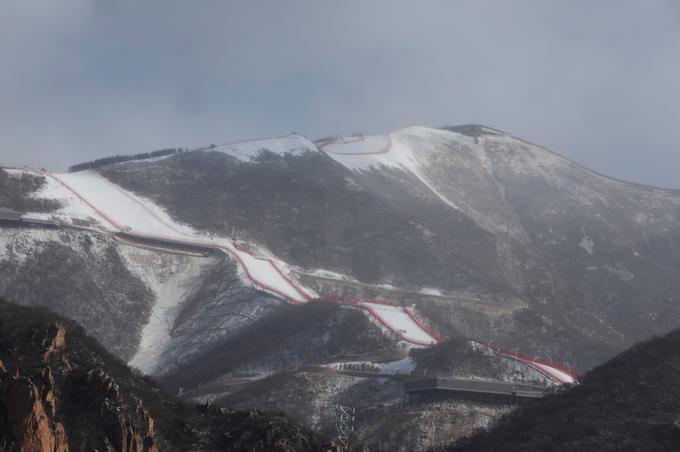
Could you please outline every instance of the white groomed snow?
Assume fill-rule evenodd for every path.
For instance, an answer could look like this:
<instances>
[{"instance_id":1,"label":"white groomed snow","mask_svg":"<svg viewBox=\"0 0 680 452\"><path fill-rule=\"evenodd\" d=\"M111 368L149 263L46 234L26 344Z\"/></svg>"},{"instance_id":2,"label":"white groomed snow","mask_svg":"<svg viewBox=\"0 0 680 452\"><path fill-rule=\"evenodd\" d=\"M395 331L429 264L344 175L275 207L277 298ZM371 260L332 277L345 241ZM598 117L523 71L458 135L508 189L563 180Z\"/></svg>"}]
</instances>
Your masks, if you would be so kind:
<instances>
[{"instance_id":1,"label":"white groomed snow","mask_svg":"<svg viewBox=\"0 0 680 452\"><path fill-rule=\"evenodd\" d=\"M459 134L416 126L412 126L386 135L370 135L360 139L349 137L321 147L329 156L349 169L360 170L367 170L371 168L390 167L399 168L414 175L443 202L456 210L460 210L456 204L441 194L422 173L421 165L425 163L432 152L432 146L424 146L415 153L404 139L416 135L426 140L438 139L440 133L464 137ZM389 149L383 153L370 153L382 150L391 143Z\"/></svg>"},{"instance_id":2,"label":"white groomed snow","mask_svg":"<svg viewBox=\"0 0 680 452\"><path fill-rule=\"evenodd\" d=\"M264 284L299 302L307 301L276 269L274 264L284 273L288 273L288 266L282 262L275 264L266 259L257 258L236 248L230 240L225 238L216 239L198 234L189 226L176 222L164 210L148 199L136 195L107 180L97 172L88 170L74 173L53 175L72 188L91 204L100 210L123 228L140 235L156 236L181 241L188 241L210 246L217 245L236 254L247 267L249 273L256 282ZM54 179L47 176L47 187L39 193L39 197L60 199L65 207L58 212L72 212L79 218L95 217L104 227L116 231L115 225L111 224L94 210ZM316 295L312 290L300 288L312 297Z\"/></svg>"},{"instance_id":3,"label":"white groomed snow","mask_svg":"<svg viewBox=\"0 0 680 452\"><path fill-rule=\"evenodd\" d=\"M32 214L30 215L44 218L49 217L54 217L66 223L71 223L73 218L87 221L92 220L107 226L109 226L108 222L89 206L69 190L53 178L49 177L45 177L45 183L40 190L31 196L38 199L52 199L57 201L61 204L61 208L56 211L49 214ZM31 174L43 174L29 170L25 171Z\"/></svg>"},{"instance_id":4,"label":"white groomed snow","mask_svg":"<svg viewBox=\"0 0 680 452\"><path fill-rule=\"evenodd\" d=\"M350 137L339 137L333 142L323 146L323 150L334 155L344 155L356 157L360 157L362 153L379 151L384 149L389 143L389 139L387 135L381 134L379 135L369 135L358 137L354 136ZM349 157L347 161L352 161Z\"/></svg>"},{"instance_id":5,"label":"white groomed snow","mask_svg":"<svg viewBox=\"0 0 680 452\"><path fill-rule=\"evenodd\" d=\"M421 288L418 292L425 295L438 296L443 296L443 294L440 289L432 288Z\"/></svg>"},{"instance_id":6,"label":"white groomed snow","mask_svg":"<svg viewBox=\"0 0 680 452\"><path fill-rule=\"evenodd\" d=\"M574 383L575 379L566 373L559 370L551 366L534 362L532 364L539 368L552 375L559 380L568 383Z\"/></svg>"},{"instance_id":7,"label":"white groomed snow","mask_svg":"<svg viewBox=\"0 0 680 452\"><path fill-rule=\"evenodd\" d=\"M228 238L213 238L198 234L189 226L176 222L161 208L149 200L129 192L107 180L97 172L89 170L46 177L47 184L35 197L59 200L64 205L56 214L66 217L95 220L103 227L115 232L119 227L131 233L154 236L221 247L237 255L246 268L240 271L251 275L257 287L299 302L308 301L304 294L312 298L318 296L314 292L288 280L292 278L290 268L281 261L258 258L236 248ZM159 352L152 346L167 335L167 324L176 314L173 306L181 299L168 292L159 296L160 301L154 306L151 320L144 331L139 353L132 359L135 366L154 366L153 362L144 365L149 356ZM264 149L280 153L314 150L315 145L297 134L282 139L258 141L221 146L220 151L240 153L241 158L250 158ZM426 343L437 343L434 339L406 314L403 309L367 303L379 318L409 339ZM409 148L393 137L389 152L383 154L382 163L407 167L422 179L418 172L418 163ZM390 137L381 135L343 144L359 152L368 144L384 148ZM164 285L170 291L181 292L178 283L170 282ZM57 181L62 181L88 202L86 203ZM380 156L348 156L354 158L381 159ZM346 276L327 272L326 276L346 278ZM245 282L252 283L249 279L244 278Z\"/></svg>"},{"instance_id":8,"label":"white groomed snow","mask_svg":"<svg viewBox=\"0 0 680 452\"><path fill-rule=\"evenodd\" d=\"M194 232L190 227L177 223L162 209L149 200L137 196L112 183L95 171L88 170L72 173L55 175L78 192L81 196L125 228L127 227L138 233L183 239L194 236Z\"/></svg>"},{"instance_id":9,"label":"white groomed snow","mask_svg":"<svg viewBox=\"0 0 680 452\"><path fill-rule=\"evenodd\" d=\"M322 269L313 269L315 270L308 271L307 274L323 278L330 279L345 281L356 281L356 279L350 276L331 271Z\"/></svg>"},{"instance_id":10,"label":"white groomed snow","mask_svg":"<svg viewBox=\"0 0 680 452\"><path fill-rule=\"evenodd\" d=\"M409 315L404 312L403 307L397 306L389 306L375 303L361 302L363 306L368 307L381 319L394 328L404 336L417 341L428 343L435 343L438 341L431 336L416 323Z\"/></svg>"}]
</instances>

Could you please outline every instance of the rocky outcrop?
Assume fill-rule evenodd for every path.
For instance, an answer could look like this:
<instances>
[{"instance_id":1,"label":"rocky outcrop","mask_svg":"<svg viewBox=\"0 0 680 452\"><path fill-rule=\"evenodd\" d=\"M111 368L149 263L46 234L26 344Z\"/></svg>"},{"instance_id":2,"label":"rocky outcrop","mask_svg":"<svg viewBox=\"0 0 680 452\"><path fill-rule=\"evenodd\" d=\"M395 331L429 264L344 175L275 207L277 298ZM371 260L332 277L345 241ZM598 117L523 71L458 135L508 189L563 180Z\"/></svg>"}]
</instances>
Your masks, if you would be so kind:
<instances>
[{"instance_id":1,"label":"rocky outcrop","mask_svg":"<svg viewBox=\"0 0 680 452\"><path fill-rule=\"evenodd\" d=\"M0 360L0 421L4 418L4 422L13 442L20 451L33 452L68 452L68 439L63 425L55 420L58 411L56 391L55 372L62 377L67 376L72 371L66 351L66 329L60 322L49 325L41 342L41 362L47 365L33 377L20 376L21 370L17 367L14 375L10 377ZM89 370L81 391L91 399L100 402L100 423L103 427L102 441L107 445L109 451L124 452L158 452L158 448L154 435L154 421L140 400L135 398L136 406L131 407L126 403L118 385L111 376L101 369Z\"/></svg>"},{"instance_id":2,"label":"rocky outcrop","mask_svg":"<svg viewBox=\"0 0 680 452\"><path fill-rule=\"evenodd\" d=\"M180 403L162 391L160 387L116 359L74 322L44 310L13 305L0 299L0 426L0 450L50 452L84 451L115 452L129 452L245 450L253 452L275 450L302 452L318 452L322 445L315 435L298 428L288 419L278 414L260 412L253 414L215 410L203 410Z\"/></svg>"},{"instance_id":3,"label":"rocky outcrop","mask_svg":"<svg viewBox=\"0 0 680 452\"><path fill-rule=\"evenodd\" d=\"M19 450L29 452L68 452L67 434L62 424L55 420L57 405L55 393L55 384L52 371L49 367L45 367L36 377L21 376L21 370L17 367L12 376L9 375L2 361L0 361L0 409L5 420L6 427ZM45 363L59 358L64 363L68 363L61 354L66 345L65 328L59 323L54 323L47 330L42 343L44 350L42 357Z\"/></svg>"},{"instance_id":4,"label":"rocky outcrop","mask_svg":"<svg viewBox=\"0 0 680 452\"><path fill-rule=\"evenodd\" d=\"M99 395L102 399L100 412L108 440L115 451L122 452L158 452L158 446L154 437L154 421L147 409L143 407L141 400L137 399L137 405L132 411L124 402L119 387L115 382L113 378L101 369L89 371L87 381L88 389L95 397Z\"/></svg>"},{"instance_id":5,"label":"rocky outcrop","mask_svg":"<svg viewBox=\"0 0 680 452\"><path fill-rule=\"evenodd\" d=\"M7 426L21 452L68 452L68 443L66 433L61 423L53 421L51 415L54 411L54 404L46 403L40 389L34 384L30 378L13 376L4 378L0 384L0 408L4 408Z\"/></svg>"},{"instance_id":6,"label":"rocky outcrop","mask_svg":"<svg viewBox=\"0 0 680 452\"><path fill-rule=\"evenodd\" d=\"M65 330L61 323L57 322L48 328L43 344L45 346L44 359L46 361L63 351L66 345Z\"/></svg>"}]
</instances>

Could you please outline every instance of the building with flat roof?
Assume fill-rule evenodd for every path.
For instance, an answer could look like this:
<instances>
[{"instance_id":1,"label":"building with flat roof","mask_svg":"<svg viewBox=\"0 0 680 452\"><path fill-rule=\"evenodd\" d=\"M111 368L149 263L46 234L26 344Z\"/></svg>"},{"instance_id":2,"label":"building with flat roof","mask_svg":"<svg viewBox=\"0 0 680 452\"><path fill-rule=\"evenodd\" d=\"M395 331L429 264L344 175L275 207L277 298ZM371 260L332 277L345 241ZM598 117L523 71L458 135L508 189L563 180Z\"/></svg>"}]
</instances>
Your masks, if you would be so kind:
<instances>
[{"instance_id":1,"label":"building with flat roof","mask_svg":"<svg viewBox=\"0 0 680 452\"><path fill-rule=\"evenodd\" d=\"M523 385L498 381L490 381L458 379L432 376L434 377L422 377L406 380L404 384L405 399L409 402L452 400L467 400L481 402L509 404L520 404L543 397L547 391L546 387Z\"/></svg>"}]
</instances>

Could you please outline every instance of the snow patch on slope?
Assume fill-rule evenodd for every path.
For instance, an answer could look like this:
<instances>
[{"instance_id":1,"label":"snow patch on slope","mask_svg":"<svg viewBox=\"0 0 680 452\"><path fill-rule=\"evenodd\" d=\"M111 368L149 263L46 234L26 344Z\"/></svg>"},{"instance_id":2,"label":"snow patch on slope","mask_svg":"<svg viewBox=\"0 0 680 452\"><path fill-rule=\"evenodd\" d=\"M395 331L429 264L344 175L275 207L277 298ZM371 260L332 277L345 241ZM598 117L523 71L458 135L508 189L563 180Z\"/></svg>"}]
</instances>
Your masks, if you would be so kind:
<instances>
[{"instance_id":1,"label":"snow patch on slope","mask_svg":"<svg viewBox=\"0 0 680 452\"><path fill-rule=\"evenodd\" d=\"M361 302L360 305L368 309L373 314L396 330L397 333L404 337L423 344L433 344L437 343L437 339L433 337L414 321L414 319L405 312L403 307L399 306L393 306L368 302Z\"/></svg>"},{"instance_id":2,"label":"snow patch on slope","mask_svg":"<svg viewBox=\"0 0 680 452\"><path fill-rule=\"evenodd\" d=\"M290 136L278 138L266 139L248 140L234 143L230 143L217 146L214 149L237 158L244 161L250 161L264 151L272 152L281 155L287 154L298 155L308 152L316 152L316 146L310 141L301 135L291 134Z\"/></svg>"},{"instance_id":3,"label":"snow patch on slope","mask_svg":"<svg viewBox=\"0 0 680 452\"><path fill-rule=\"evenodd\" d=\"M153 306L149 321L143 328L141 340L136 353L128 364L147 374L155 374L165 350L171 340L171 334L175 321L181 310L182 303L189 298L190 293L197 288L205 268L216 263L214 258L194 257L182 255L160 254L137 248L122 246L119 251L126 261L126 266L150 288L155 295L155 302Z\"/></svg>"},{"instance_id":4,"label":"snow patch on slope","mask_svg":"<svg viewBox=\"0 0 680 452\"><path fill-rule=\"evenodd\" d=\"M581 240L579 244L579 246L588 252L588 254L593 255L594 242L593 241L590 237L584 236Z\"/></svg>"},{"instance_id":5,"label":"snow patch on slope","mask_svg":"<svg viewBox=\"0 0 680 452\"><path fill-rule=\"evenodd\" d=\"M422 165L426 163L431 151L431 146L424 145L416 154L402 138L417 135L425 140L433 140L434 129L413 126L402 130L384 135L372 135L353 139L349 138L331 143L322 146L322 150L335 160L350 169L364 171L373 168L387 167L398 168L412 174L443 202L456 210L461 210L454 202L443 195L437 189L422 173ZM441 132L449 135L453 132ZM435 133L434 139L438 138Z\"/></svg>"}]
</instances>

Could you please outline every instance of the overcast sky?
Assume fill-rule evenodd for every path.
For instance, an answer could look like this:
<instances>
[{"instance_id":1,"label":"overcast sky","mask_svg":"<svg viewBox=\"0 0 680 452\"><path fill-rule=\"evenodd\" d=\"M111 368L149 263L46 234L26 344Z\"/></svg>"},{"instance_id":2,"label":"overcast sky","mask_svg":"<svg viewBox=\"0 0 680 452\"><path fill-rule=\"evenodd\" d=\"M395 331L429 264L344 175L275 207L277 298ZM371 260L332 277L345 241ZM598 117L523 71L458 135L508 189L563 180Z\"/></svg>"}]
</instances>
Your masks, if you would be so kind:
<instances>
[{"instance_id":1,"label":"overcast sky","mask_svg":"<svg viewBox=\"0 0 680 452\"><path fill-rule=\"evenodd\" d=\"M118 153L135 153L167 147L190 146L254 137L280 135L294 130L312 137L358 131L381 132L412 124L435 126L480 122L544 145L606 174L642 183L680 188L680 0L544 1L421 1L170 1L46 1L5 0L0 7L0 161L62 169L72 163Z\"/></svg>"}]
</instances>

